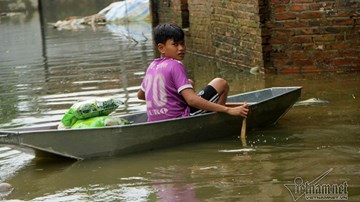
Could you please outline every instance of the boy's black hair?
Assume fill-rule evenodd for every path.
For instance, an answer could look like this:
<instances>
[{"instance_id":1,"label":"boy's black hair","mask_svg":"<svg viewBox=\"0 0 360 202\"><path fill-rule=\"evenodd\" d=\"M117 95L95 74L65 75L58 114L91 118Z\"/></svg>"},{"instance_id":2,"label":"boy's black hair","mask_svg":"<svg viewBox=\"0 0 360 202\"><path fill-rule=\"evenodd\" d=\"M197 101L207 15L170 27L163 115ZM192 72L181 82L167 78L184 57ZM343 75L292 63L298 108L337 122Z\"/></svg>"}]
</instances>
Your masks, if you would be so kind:
<instances>
[{"instance_id":1,"label":"boy's black hair","mask_svg":"<svg viewBox=\"0 0 360 202\"><path fill-rule=\"evenodd\" d=\"M176 42L179 42L184 40L184 33L182 29L178 26L174 24L166 23L164 24L160 24L154 28L154 37L155 45L156 45L160 43L166 44L164 43L169 39L173 39L175 43Z\"/></svg>"}]
</instances>

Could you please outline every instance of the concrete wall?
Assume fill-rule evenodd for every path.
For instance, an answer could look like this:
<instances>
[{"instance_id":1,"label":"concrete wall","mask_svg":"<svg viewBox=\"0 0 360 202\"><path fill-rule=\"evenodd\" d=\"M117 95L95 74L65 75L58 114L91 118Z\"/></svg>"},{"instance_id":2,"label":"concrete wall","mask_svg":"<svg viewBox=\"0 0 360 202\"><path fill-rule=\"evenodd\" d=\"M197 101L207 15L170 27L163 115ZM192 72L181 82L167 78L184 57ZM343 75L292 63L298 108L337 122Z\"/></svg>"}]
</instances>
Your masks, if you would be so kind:
<instances>
[{"instance_id":1,"label":"concrete wall","mask_svg":"<svg viewBox=\"0 0 360 202\"><path fill-rule=\"evenodd\" d=\"M339 72L360 70L360 2L356 0L188 0L188 7L190 14L190 26L187 32L187 45L189 51L227 62L243 68L264 67L267 72L285 73L318 72L325 72L332 71ZM173 22L181 25L181 0L153 0L157 5L159 22Z\"/></svg>"}]
</instances>

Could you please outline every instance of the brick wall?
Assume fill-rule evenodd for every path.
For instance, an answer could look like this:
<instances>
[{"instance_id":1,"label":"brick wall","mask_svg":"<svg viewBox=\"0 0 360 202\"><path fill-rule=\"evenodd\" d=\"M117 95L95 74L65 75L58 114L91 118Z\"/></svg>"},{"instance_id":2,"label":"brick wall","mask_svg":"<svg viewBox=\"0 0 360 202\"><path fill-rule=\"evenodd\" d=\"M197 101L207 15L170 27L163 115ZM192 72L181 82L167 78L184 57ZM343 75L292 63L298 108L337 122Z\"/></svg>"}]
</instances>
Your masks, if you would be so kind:
<instances>
[{"instance_id":1,"label":"brick wall","mask_svg":"<svg viewBox=\"0 0 360 202\"><path fill-rule=\"evenodd\" d=\"M201 0L189 0L188 4L189 12L189 17L190 25L186 40L186 43L190 52L198 53L198 54L210 56L215 57L215 47L213 44L213 39L212 35L213 35L211 28L211 16L213 12L213 9L210 4L205 1Z\"/></svg>"},{"instance_id":2,"label":"brick wall","mask_svg":"<svg viewBox=\"0 0 360 202\"><path fill-rule=\"evenodd\" d=\"M180 26L182 21L181 18L181 7L180 0L155 0L152 2L156 5L157 9L157 16L159 20L160 24L161 23L165 22L174 23Z\"/></svg>"},{"instance_id":3,"label":"brick wall","mask_svg":"<svg viewBox=\"0 0 360 202\"><path fill-rule=\"evenodd\" d=\"M215 51L215 57L228 62L235 64L240 67L244 68L261 67L263 66L260 23L260 18L258 14L259 8L256 0L231 0L227 1L219 0L217 1L213 0L211 5L213 10L211 16L210 30L212 35L212 40Z\"/></svg>"},{"instance_id":4,"label":"brick wall","mask_svg":"<svg viewBox=\"0 0 360 202\"><path fill-rule=\"evenodd\" d=\"M356 0L260 0L260 13L262 17L262 23L265 69L271 72L287 73L308 72L324 72L333 71L338 72L360 70L360 1Z\"/></svg>"},{"instance_id":5,"label":"brick wall","mask_svg":"<svg viewBox=\"0 0 360 202\"><path fill-rule=\"evenodd\" d=\"M190 25L189 29L186 31L187 35L186 40L188 51L197 54L204 55L242 67L247 68L263 66L261 40L261 33L259 21L257 0L188 0L188 4ZM159 22L173 22L181 25L182 21L181 16L181 0L174 0L170 1L164 0L157 0Z\"/></svg>"},{"instance_id":6,"label":"brick wall","mask_svg":"<svg viewBox=\"0 0 360 202\"><path fill-rule=\"evenodd\" d=\"M360 70L360 0L355 0L188 0L188 5L190 16L190 26L187 32L187 41L188 51L215 58L242 68L264 67L266 72L287 73L318 72L327 72L331 71L338 72ZM181 7L180 2L185 0L153 0L158 3L159 22L173 22L181 25Z\"/></svg>"}]
</instances>

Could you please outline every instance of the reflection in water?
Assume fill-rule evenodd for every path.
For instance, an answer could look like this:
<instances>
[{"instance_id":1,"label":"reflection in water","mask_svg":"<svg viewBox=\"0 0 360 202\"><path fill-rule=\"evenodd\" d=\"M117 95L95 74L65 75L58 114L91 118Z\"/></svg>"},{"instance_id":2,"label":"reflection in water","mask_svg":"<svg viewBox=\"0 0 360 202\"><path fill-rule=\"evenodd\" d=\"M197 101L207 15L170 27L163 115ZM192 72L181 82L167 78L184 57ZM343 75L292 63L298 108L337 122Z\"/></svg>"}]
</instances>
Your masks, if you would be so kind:
<instances>
[{"instance_id":1,"label":"reflection in water","mask_svg":"<svg viewBox=\"0 0 360 202\"><path fill-rule=\"evenodd\" d=\"M126 40L131 41L136 43L150 41L152 44L152 37L151 32L152 34L152 28L150 23L148 22L131 22L123 25L113 24L107 24L106 27L110 33L111 32L114 36L116 36L120 37L120 40Z\"/></svg>"},{"instance_id":2,"label":"reflection in water","mask_svg":"<svg viewBox=\"0 0 360 202\"><path fill-rule=\"evenodd\" d=\"M57 193L40 197L35 198L31 201L85 201L142 201L146 201L149 197L149 190L145 187L136 187L112 186L108 186L100 184L95 184L97 185L92 185L86 188L82 187L78 187L61 191Z\"/></svg>"},{"instance_id":3,"label":"reflection in water","mask_svg":"<svg viewBox=\"0 0 360 202\"><path fill-rule=\"evenodd\" d=\"M156 190L158 201L164 201L162 202L171 201L198 201L195 191L194 187L195 187L194 183L188 182L189 177L191 177L188 168L184 167L174 166L167 167L156 167L151 178L155 180L152 181L152 187Z\"/></svg>"},{"instance_id":4,"label":"reflection in water","mask_svg":"<svg viewBox=\"0 0 360 202\"><path fill-rule=\"evenodd\" d=\"M162 201L291 201L291 196L283 185L293 182L295 177L301 177L305 180L311 180L325 171L334 168L324 181L332 184L347 181L349 185L349 200L360 201L359 184L360 132L360 80L357 74L269 76L253 75L238 68L195 55L188 54L184 62L188 68L190 76L196 83L197 91L215 77L224 77L230 82L231 94L275 86L303 86L302 100L317 98L329 101L327 104L295 107L273 127L247 132L248 146L256 150L252 152L231 153L218 152L222 150L237 150L243 148L235 133L232 138L180 146L162 150L115 158L76 162L39 160L31 156L8 147L0 147L0 182L10 183L15 189L7 199L15 199L37 201ZM133 113L144 109L144 104L135 97L148 63L155 57L151 37L151 26L147 24L130 24L126 26L111 25L100 27L94 32L91 28L72 32L45 28L43 37L40 32L38 13L28 16L20 16L12 18L1 18L0 29L1 38L0 55L0 129L5 128L51 124L59 121L66 109L76 101L97 97L118 96L127 102L116 113ZM42 39L45 39L46 51L42 50Z\"/></svg>"},{"instance_id":5,"label":"reflection in water","mask_svg":"<svg viewBox=\"0 0 360 202\"><path fill-rule=\"evenodd\" d=\"M0 171L1 169L0 176L0 182L2 182L16 174L16 172L26 166L34 157L31 155L15 150L12 149L8 147L0 147Z\"/></svg>"},{"instance_id":6,"label":"reflection in water","mask_svg":"<svg viewBox=\"0 0 360 202\"><path fill-rule=\"evenodd\" d=\"M82 100L100 96L115 96L123 97L126 102L125 108L120 110L125 113L136 109L140 104L134 96L136 92L145 68L153 56L153 51L151 37L151 24L144 22L135 24L119 25L109 25L94 32L89 29L74 33L70 32L61 32L48 28L46 32L46 60L44 65L41 51L30 58L38 58L36 63L32 63L26 58L14 58L15 56L24 55L33 51L33 47L27 49L22 46L23 53L12 49L17 48L10 45L3 46L6 59L2 60L1 65L2 70L0 74L2 78L1 112L5 116L0 121L0 127L14 127L45 124L58 121L68 106L78 100ZM24 40L28 41L33 39L24 36ZM10 22L4 26L13 28ZM12 39L11 34L7 38ZM33 25L23 24L30 27ZM40 47L34 50L41 50Z\"/></svg>"}]
</instances>

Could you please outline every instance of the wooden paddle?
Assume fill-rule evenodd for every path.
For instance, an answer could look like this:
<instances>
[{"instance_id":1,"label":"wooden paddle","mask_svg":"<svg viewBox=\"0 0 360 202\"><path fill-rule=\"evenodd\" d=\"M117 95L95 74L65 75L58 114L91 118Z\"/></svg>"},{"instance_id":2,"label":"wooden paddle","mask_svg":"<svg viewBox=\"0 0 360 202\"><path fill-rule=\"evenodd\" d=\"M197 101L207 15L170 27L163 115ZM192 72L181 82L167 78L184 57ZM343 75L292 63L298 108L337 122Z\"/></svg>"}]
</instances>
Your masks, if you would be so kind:
<instances>
[{"instance_id":1,"label":"wooden paddle","mask_svg":"<svg viewBox=\"0 0 360 202\"><path fill-rule=\"evenodd\" d=\"M247 126L246 122L246 118L243 118L241 132L241 137L240 135L242 143L242 144L244 147L247 146L246 141L246 124ZM247 104L245 101L244 104Z\"/></svg>"},{"instance_id":2,"label":"wooden paddle","mask_svg":"<svg viewBox=\"0 0 360 202\"><path fill-rule=\"evenodd\" d=\"M246 141L246 118L244 118L242 122L241 134L240 139L241 137L242 144L243 146L247 146Z\"/></svg>"},{"instance_id":3,"label":"wooden paddle","mask_svg":"<svg viewBox=\"0 0 360 202\"><path fill-rule=\"evenodd\" d=\"M240 137L242 142L243 147L244 146L247 146L246 141L246 118L244 118L242 122L241 133ZM229 102L225 104L228 107L235 107L240 106L245 104L249 104L246 102Z\"/></svg>"}]
</instances>

